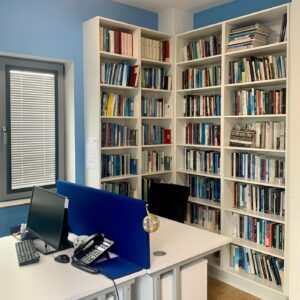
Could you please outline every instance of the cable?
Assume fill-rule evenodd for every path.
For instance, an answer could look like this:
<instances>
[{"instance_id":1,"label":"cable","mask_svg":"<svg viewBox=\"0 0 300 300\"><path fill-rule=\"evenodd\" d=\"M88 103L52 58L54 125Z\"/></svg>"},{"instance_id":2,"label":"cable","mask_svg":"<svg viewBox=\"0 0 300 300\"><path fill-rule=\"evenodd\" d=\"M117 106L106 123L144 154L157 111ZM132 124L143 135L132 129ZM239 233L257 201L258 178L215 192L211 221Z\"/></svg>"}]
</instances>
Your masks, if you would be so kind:
<instances>
[{"instance_id":1,"label":"cable","mask_svg":"<svg viewBox=\"0 0 300 300\"><path fill-rule=\"evenodd\" d=\"M101 270L100 271L101 275L102 274L112 281L114 285L117 298L117 300L121 299L119 298L119 294L118 291L117 286L114 279L112 278L104 272Z\"/></svg>"}]
</instances>

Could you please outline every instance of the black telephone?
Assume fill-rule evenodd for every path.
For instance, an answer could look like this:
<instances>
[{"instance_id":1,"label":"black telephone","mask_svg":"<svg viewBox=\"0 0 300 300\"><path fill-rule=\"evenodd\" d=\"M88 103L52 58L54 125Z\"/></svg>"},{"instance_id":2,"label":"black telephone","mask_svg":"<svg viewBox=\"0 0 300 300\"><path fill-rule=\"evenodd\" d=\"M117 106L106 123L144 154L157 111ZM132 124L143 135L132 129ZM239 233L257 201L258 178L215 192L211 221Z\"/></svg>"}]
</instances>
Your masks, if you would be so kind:
<instances>
[{"instance_id":1,"label":"black telephone","mask_svg":"<svg viewBox=\"0 0 300 300\"><path fill-rule=\"evenodd\" d=\"M72 258L72 265L87 272L92 273L99 273L98 269L94 268L89 265L97 261L100 257L104 257L109 258L108 251L114 243L114 242L104 237L104 235L100 233L96 233L89 237L80 245L75 249L74 254Z\"/></svg>"}]
</instances>

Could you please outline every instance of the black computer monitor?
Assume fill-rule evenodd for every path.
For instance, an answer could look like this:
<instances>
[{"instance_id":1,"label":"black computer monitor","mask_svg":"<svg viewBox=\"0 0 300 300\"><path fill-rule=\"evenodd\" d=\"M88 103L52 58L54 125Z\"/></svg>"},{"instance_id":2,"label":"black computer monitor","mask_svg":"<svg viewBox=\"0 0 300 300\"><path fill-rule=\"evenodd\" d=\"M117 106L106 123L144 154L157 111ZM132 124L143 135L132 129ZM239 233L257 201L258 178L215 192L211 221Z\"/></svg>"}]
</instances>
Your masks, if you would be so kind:
<instances>
[{"instance_id":1,"label":"black computer monitor","mask_svg":"<svg viewBox=\"0 0 300 300\"><path fill-rule=\"evenodd\" d=\"M30 209L27 222L27 228L31 236L38 238L38 240L34 240L34 243L37 250L45 254L50 253L70 247L68 240L68 225L66 203L67 199L63 196L49 191L39 187L34 187L32 195Z\"/></svg>"}]
</instances>

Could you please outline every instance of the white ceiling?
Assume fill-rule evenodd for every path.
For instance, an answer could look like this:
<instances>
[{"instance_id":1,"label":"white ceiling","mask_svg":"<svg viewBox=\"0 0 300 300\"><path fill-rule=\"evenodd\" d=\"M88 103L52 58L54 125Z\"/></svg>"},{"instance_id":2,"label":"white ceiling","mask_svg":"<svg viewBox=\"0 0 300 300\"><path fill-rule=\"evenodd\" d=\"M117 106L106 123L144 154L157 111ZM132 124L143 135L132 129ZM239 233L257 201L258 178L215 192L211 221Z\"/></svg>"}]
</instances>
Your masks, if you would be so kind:
<instances>
[{"instance_id":1,"label":"white ceiling","mask_svg":"<svg viewBox=\"0 0 300 300\"><path fill-rule=\"evenodd\" d=\"M117 2L137 7L156 12L161 12L168 9L173 8L182 9L188 11L192 11L194 12L204 10L216 6L233 1L234 0L114 0Z\"/></svg>"}]
</instances>

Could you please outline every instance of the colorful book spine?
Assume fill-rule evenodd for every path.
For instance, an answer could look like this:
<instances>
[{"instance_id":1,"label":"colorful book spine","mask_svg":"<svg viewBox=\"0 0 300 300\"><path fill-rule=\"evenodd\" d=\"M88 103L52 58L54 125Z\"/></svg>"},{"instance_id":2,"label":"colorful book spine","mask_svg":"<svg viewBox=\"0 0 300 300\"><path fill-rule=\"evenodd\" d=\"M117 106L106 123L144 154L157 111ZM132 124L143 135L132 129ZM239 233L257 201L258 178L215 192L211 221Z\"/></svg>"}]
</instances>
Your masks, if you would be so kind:
<instances>
[{"instance_id":1,"label":"colorful book spine","mask_svg":"<svg viewBox=\"0 0 300 300\"><path fill-rule=\"evenodd\" d=\"M166 68L160 67L142 67L141 76L141 87L143 88L158 89L171 90L172 88L172 76L167 74L169 73L168 72Z\"/></svg>"},{"instance_id":2,"label":"colorful book spine","mask_svg":"<svg viewBox=\"0 0 300 300\"><path fill-rule=\"evenodd\" d=\"M165 154L165 152L161 151L149 150L145 150L143 151L142 152L142 173L144 174L146 173L150 173L162 171L170 171L171 169L171 165L172 157Z\"/></svg>"},{"instance_id":3,"label":"colorful book spine","mask_svg":"<svg viewBox=\"0 0 300 300\"><path fill-rule=\"evenodd\" d=\"M251 249L246 248L232 244L230 247L231 256L230 265L237 271L243 271L251 275L254 275L262 279L270 281L278 286L282 286L284 282L284 260L265 254L259 252Z\"/></svg>"},{"instance_id":4,"label":"colorful book spine","mask_svg":"<svg viewBox=\"0 0 300 300\"><path fill-rule=\"evenodd\" d=\"M248 57L238 61L229 61L229 83L241 83L258 81L275 79L286 78L286 57L281 55L276 56L272 55L261 57Z\"/></svg>"},{"instance_id":5,"label":"colorful book spine","mask_svg":"<svg viewBox=\"0 0 300 300\"><path fill-rule=\"evenodd\" d=\"M219 209L217 209L205 206L199 205L194 203L190 203L191 209L190 207L191 215L190 214L191 219L190 220L192 224L196 224L200 227L207 230L215 232L220 232L221 228L221 213Z\"/></svg>"},{"instance_id":6,"label":"colorful book spine","mask_svg":"<svg viewBox=\"0 0 300 300\"><path fill-rule=\"evenodd\" d=\"M286 114L286 89L266 91L252 88L251 90L241 90L235 91L235 94L233 102L233 115L257 115L280 114Z\"/></svg>"},{"instance_id":7,"label":"colorful book spine","mask_svg":"<svg viewBox=\"0 0 300 300\"><path fill-rule=\"evenodd\" d=\"M215 34L217 35L212 35L204 39L202 39L190 41L183 46L183 57L184 61L193 60L207 57L215 55L221 54L221 35L219 34Z\"/></svg>"},{"instance_id":8,"label":"colorful book spine","mask_svg":"<svg viewBox=\"0 0 300 300\"><path fill-rule=\"evenodd\" d=\"M142 37L141 40L141 53L142 59L146 59L156 61L170 62L170 45L168 40L161 41L159 40Z\"/></svg>"},{"instance_id":9,"label":"colorful book spine","mask_svg":"<svg viewBox=\"0 0 300 300\"><path fill-rule=\"evenodd\" d=\"M105 183L101 183L101 189L105 190L105 191L117 194L124 196L130 197L134 197L135 191L134 191L132 186L131 183L127 182L119 182L115 183L109 182L103 182Z\"/></svg>"},{"instance_id":10,"label":"colorful book spine","mask_svg":"<svg viewBox=\"0 0 300 300\"><path fill-rule=\"evenodd\" d=\"M234 226L233 231L233 236L236 238L240 238L246 240L268 247L284 250L285 230L284 224L279 224L268 220L260 219L253 217L242 215L236 213L232 213L233 222Z\"/></svg>"},{"instance_id":11,"label":"colorful book spine","mask_svg":"<svg viewBox=\"0 0 300 300\"><path fill-rule=\"evenodd\" d=\"M137 144L137 130L131 129L127 126L123 126L118 124L110 123L102 123L102 133L101 146L104 147L121 147L136 146Z\"/></svg>"},{"instance_id":12,"label":"colorful book spine","mask_svg":"<svg viewBox=\"0 0 300 300\"><path fill-rule=\"evenodd\" d=\"M143 200L147 200L148 198L148 192L152 183L160 183L164 181L160 178L143 178L142 181L142 198Z\"/></svg>"},{"instance_id":13,"label":"colorful book spine","mask_svg":"<svg viewBox=\"0 0 300 300\"><path fill-rule=\"evenodd\" d=\"M205 151L187 148L185 148L184 151L184 170L188 171L197 172L209 173L218 174L220 173L220 152L214 151Z\"/></svg>"},{"instance_id":14,"label":"colorful book spine","mask_svg":"<svg viewBox=\"0 0 300 300\"><path fill-rule=\"evenodd\" d=\"M183 116L186 117L210 116L220 116L221 114L221 96L219 95L213 95L209 96L203 95L185 95L184 98L184 111Z\"/></svg>"},{"instance_id":15,"label":"colorful book spine","mask_svg":"<svg viewBox=\"0 0 300 300\"><path fill-rule=\"evenodd\" d=\"M165 115L165 102L163 98L150 97L142 95L142 117L164 117Z\"/></svg>"},{"instance_id":16,"label":"colorful book spine","mask_svg":"<svg viewBox=\"0 0 300 300\"><path fill-rule=\"evenodd\" d=\"M233 152L231 155L231 173L233 177L241 178L251 180L264 181L268 183L281 184L285 184L285 163L284 159L278 158L266 157L262 155L257 155L252 153L242 152Z\"/></svg>"},{"instance_id":17,"label":"colorful book spine","mask_svg":"<svg viewBox=\"0 0 300 300\"><path fill-rule=\"evenodd\" d=\"M201 199L206 200L211 200L211 201L219 203L220 202L220 198L221 184L219 179L203 177L191 175L186 175L185 178L185 185L189 186L190 188L190 196L192 197Z\"/></svg>"},{"instance_id":18,"label":"colorful book spine","mask_svg":"<svg viewBox=\"0 0 300 300\"><path fill-rule=\"evenodd\" d=\"M117 176L128 175L136 175L137 173L137 159L135 159L131 158L130 154L102 154L101 157L101 174L102 178L107 177Z\"/></svg>"},{"instance_id":19,"label":"colorful book spine","mask_svg":"<svg viewBox=\"0 0 300 300\"><path fill-rule=\"evenodd\" d=\"M232 202L233 207L247 210L248 211L260 212L274 215L283 216L285 215L285 190L283 189L261 186L254 185L235 182L234 185L233 201Z\"/></svg>"},{"instance_id":20,"label":"colorful book spine","mask_svg":"<svg viewBox=\"0 0 300 300\"><path fill-rule=\"evenodd\" d=\"M171 129L166 129L154 124L142 124L142 139L143 145L150 145L167 144L171 144Z\"/></svg>"},{"instance_id":21,"label":"colorful book spine","mask_svg":"<svg viewBox=\"0 0 300 300\"><path fill-rule=\"evenodd\" d=\"M130 117L134 116L134 101L132 98L125 96L112 93L103 91L101 97L101 116L123 116Z\"/></svg>"},{"instance_id":22,"label":"colorful book spine","mask_svg":"<svg viewBox=\"0 0 300 300\"><path fill-rule=\"evenodd\" d=\"M188 144L201 145L220 146L220 125L218 125L211 123L188 123L185 128L185 143Z\"/></svg>"},{"instance_id":23,"label":"colorful book spine","mask_svg":"<svg viewBox=\"0 0 300 300\"><path fill-rule=\"evenodd\" d=\"M187 89L200 88L213 86L217 86L221 84L221 66L215 65L217 66L210 66L198 69L199 68L189 68L183 71L182 72L182 89Z\"/></svg>"}]
</instances>

